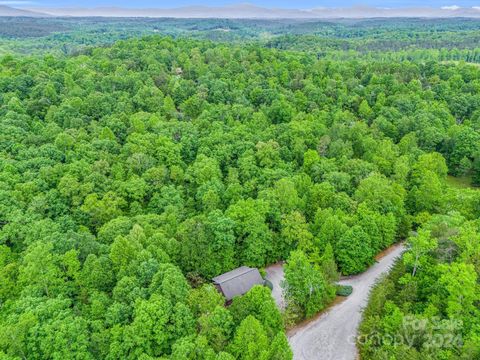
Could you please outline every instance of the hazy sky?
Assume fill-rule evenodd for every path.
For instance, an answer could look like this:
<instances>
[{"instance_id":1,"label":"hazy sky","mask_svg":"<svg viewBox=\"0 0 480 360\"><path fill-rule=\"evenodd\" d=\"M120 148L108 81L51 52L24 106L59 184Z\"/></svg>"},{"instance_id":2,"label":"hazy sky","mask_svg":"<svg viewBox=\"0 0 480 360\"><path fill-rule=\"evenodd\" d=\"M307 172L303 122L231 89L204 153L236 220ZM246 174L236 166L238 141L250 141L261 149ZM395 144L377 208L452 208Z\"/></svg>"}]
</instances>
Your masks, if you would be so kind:
<instances>
[{"instance_id":1,"label":"hazy sky","mask_svg":"<svg viewBox=\"0 0 480 360\"><path fill-rule=\"evenodd\" d=\"M238 1L220 0L117 0L0 0L0 4L20 7L29 6L53 6L84 7L107 6L134 7L150 7L167 8L190 5L203 5L218 6L248 2L256 5L268 7L299 8L305 9L317 7L345 7L355 5L367 5L381 7L430 6L432 7L455 6L469 7L480 6L480 0L426 0L422 1L408 0L307 0L252 0L248 1L240 0Z\"/></svg>"}]
</instances>

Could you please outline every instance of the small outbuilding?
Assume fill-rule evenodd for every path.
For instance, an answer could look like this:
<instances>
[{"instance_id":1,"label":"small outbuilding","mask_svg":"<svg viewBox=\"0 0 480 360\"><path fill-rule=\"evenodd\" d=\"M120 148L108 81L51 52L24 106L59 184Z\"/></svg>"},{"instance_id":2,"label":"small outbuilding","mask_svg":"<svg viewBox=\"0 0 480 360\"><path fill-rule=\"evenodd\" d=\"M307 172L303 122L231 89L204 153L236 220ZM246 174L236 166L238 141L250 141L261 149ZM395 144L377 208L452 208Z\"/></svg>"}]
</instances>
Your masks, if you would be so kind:
<instances>
[{"instance_id":1,"label":"small outbuilding","mask_svg":"<svg viewBox=\"0 0 480 360\"><path fill-rule=\"evenodd\" d=\"M222 293L228 302L236 296L242 295L249 291L254 285L264 285L264 280L260 274L259 270L256 268L252 268L245 266L243 266L218 276L212 279L214 284L221 293Z\"/></svg>"}]
</instances>

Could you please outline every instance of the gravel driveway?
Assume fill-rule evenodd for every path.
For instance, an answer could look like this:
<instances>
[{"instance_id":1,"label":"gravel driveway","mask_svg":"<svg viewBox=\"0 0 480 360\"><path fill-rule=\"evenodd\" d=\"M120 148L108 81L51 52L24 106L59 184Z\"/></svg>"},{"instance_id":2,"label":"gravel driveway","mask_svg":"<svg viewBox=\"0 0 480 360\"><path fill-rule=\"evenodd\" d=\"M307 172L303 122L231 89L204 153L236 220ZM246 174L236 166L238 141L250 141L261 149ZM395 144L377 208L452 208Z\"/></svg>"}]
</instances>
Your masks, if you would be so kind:
<instances>
[{"instance_id":1,"label":"gravel driveway","mask_svg":"<svg viewBox=\"0 0 480 360\"><path fill-rule=\"evenodd\" d=\"M294 354L294 360L353 360L357 358L357 352L355 341L358 326L361 320L362 309L367 305L370 290L380 276L388 271L392 265L404 250L404 245L396 245L375 264L362 274L343 279L338 283L353 286L353 292L347 299L330 309L318 318L292 330L288 335L290 345ZM274 286L273 295L278 303L283 304L283 300L274 290L281 291L279 284L283 276L283 269L277 269L282 266L277 264L267 268L267 276Z\"/></svg>"},{"instance_id":2,"label":"gravel driveway","mask_svg":"<svg viewBox=\"0 0 480 360\"><path fill-rule=\"evenodd\" d=\"M279 309L283 310L285 306L283 295L283 290L281 286L281 282L284 278L283 263L278 263L270 266L265 269L267 274L265 278L271 282L273 286L272 295Z\"/></svg>"}]
</instances>

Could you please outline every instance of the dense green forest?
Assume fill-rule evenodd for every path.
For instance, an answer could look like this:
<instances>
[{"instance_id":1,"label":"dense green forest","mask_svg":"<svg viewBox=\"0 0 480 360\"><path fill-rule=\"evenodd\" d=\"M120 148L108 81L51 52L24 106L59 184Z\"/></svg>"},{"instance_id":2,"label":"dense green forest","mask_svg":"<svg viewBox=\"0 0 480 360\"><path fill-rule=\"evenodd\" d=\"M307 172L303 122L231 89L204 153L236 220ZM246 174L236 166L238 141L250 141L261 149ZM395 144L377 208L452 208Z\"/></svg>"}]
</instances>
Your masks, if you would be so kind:
<instances>
[{"instance_id":1,"label":"dense green forest","mask_svg":"<svg viewBox=\"0 0 480 360\"><path fill-rule=\"evenodd\" d=\"M462 62L436 61L437 49L418 48L432 57L400 59L409 47L373 49L363 57L347 56L354 49L317 51L328 34L284 36L291 24L237 21L254 35L255 41L216 41L157 35L120 41L108 30L106 38L86 36L89 46L59 52L63 44L80 35L55 26L69 27L67 20L49 20L50 32L67 31L35 39L12 32L1 46L26 49L34 55L11 54L0 57L0 356L5 359L125 359L286 360L292 358L284 328L321 310L334 299L337 275L358 274L374 263L376 254L399 240L408 239L409 249L390 277L377 286L364 318L361 351L365 359L479 359L480 325L478 277L480 270L480 191L469 186L480 185L480 67ZM479 22L440 20L436 27L400 20L395 26L371 21L357 27L339 22L331 41L344 37L351 44L373 41L375 27L380 39L392 37L407 42L411 28L453 41L445 51L474 51L468 45L478 34ZM210 283L212 277L242 265L262 267L286 259L285 278L286 312L280 313L267 287L258 286L226 307L224 299ZM413 346L395 346L367 335L401 333L406 316L420 320L436 316L445 327L456 320L455 334L463 340L444 347L428 346L429 326ZM282 29L275 39L260 40L265 27ZM452 186L452 176L467 179L467 187ZM207 34L210 19L198 22ZM314 23L325 32L334 25ZM311 38L319 40L315 46L308 45Z\"/></svg>"},{"instance_id":2,"label":"dense green forest","mask_svg":"<svg viewBox=\"0 0 480 360\"><path fill-rule=\"evenodd\" d=\"M460 61L480 63L480 20L476 19L347 19L329 20L295 19L264 20L258 19L190 19L100 18L42 18L0 17L0 54L11 53L30 54L50 52L59 55L76 54L92 46L107 45L119 40L155 34L159 34L183 38L209 40L220 42L255 43L261 46L300 51L315 52L318 56L342 60L354 57L371 58L385 60L417 60Z\"/></svg>"}]
</instances>

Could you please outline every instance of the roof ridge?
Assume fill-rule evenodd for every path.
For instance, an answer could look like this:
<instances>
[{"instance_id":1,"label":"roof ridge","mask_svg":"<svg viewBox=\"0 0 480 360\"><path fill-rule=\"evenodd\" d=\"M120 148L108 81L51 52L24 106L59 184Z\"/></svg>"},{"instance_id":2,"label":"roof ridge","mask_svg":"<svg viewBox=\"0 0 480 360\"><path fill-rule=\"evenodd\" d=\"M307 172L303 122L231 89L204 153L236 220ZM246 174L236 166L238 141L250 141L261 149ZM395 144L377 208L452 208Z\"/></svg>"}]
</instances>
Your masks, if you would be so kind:
<instances>
[{"instance_id":1,"label":"roof ridge","mask_svg":"<svg viewBox=\"0 0 480 360\"><path fill-rule=\"evenodd\" d=\"M211 279L215 282L220 283L228 281L250 272L256 269L246 266L242 266L237 268L223 274L221 274ZM228 275L230 273L235 273L223 279L222 276ZM245 267L244 271L236 273L235 272Z\"/></svg>"}]
</instances>

